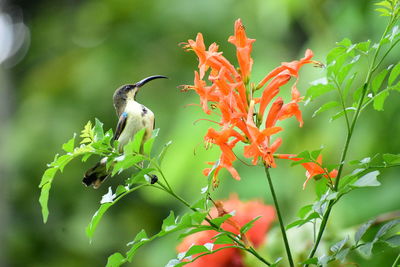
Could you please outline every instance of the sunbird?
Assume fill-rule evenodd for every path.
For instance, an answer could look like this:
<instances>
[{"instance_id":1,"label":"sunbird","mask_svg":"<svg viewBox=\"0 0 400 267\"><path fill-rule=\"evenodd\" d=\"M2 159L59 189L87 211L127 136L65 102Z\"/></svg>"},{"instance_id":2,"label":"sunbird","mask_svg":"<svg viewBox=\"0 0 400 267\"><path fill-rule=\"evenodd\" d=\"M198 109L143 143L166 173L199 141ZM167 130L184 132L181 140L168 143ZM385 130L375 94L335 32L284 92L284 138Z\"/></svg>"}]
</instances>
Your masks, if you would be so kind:
<instances>
[{"instance_id":1,"label":"sunbird","mask_svg":"<svg viewBox=\"0 0 400 267\"><path fill-rule=\"evenodd\" d=\"M143 139L142 144L151 137L155 122L154 113L148 108L136 101L136 97L138 92L141 87L150 81L161 78L168 78L165 76L159 75L155 75L146 78L134 84L123 85L115 90L113 97L113 104L119 119L116 128L113 140L118 140L119 144L118 149L121 154L125 145L133 138L136 133L145 128L145 133ZM110 175L110 171L106 169L107 158L105 157L99 161L96 165L91 168L86 172L82 181L85 186L93 186L96 190L106 178Z\"/></svg>"}]
</instances>

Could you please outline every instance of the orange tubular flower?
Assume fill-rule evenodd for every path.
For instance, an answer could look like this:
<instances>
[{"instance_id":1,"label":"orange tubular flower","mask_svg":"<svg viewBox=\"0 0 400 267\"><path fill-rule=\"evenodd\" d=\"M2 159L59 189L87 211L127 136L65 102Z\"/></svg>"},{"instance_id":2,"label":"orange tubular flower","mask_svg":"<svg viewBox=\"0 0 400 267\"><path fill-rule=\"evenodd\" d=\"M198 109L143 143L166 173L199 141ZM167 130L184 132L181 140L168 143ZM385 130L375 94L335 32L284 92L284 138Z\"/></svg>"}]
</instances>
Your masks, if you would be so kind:
<instances>
[{"instance_id":1,"label":"orange tubular flower","mask_svg":"<svg viewBox=\"0 0 400 267\"><path fill-rule=\"evenodd\" d=\"M233 151L238 141L246 144L244 148L244 156L252 159L252 164L256 165L260 157L267 167L276 167L273 155L283 141L278 137L271 141L274 135L281 131L281 127L275 125L277 121L286 119L293 116L303 125L302 115L298 105L302 98L297 88L300 69L303 65L316 62L310 59L314 56L309 48L302 59L283 63L268 74L255 86L249 83L253 64L251 53L255 39L248 38L241 20L239 19L235 22L234 35L229 37L228 41L236 47L236 55L239 66L238 70L223 56L222 52L218 52L218 45L213 43L206 49L202 33L197 34L196 40L190 40L183 46L187 50L194 51L198 58L198 69L195 73L194 86L185 86L185 88L194 90L200 97L200 104L206 114L214 113L209 107L210 103L213 108L220 111L215 113L222 117L217 125L221 126L220 130L209 130L205 138L207 144L212 143L218 145L222 152L215 170L213 178L214 185L218 184L217 178L220 170L224 168L228 170L235 179L239 180L240 176L233 166L233 162L237 159ZM295 79L291 89L291 100L286 104L281 97L277 97L282 87L288 83L291 78ZM254 96L258 89L263 89L260 97ZM211 169L207 168L203 173L209 175Z\"/></svg>"},{"instance_id":2,"label":"orange tubular flower","mask_svg":"<svg viewBox=\"0 0 400 267\"><path fill-rule=\"evenodd\" d=\"M245 234L247 242L256 248L262 245L266 240L266 235L275 219L275 211L273 207L262 203L261 201L256 200L245 202L240 201L236 195L231 195L229 200L215 202L218 206L211 209L210 213L211 217L218 217L228 213L235 211L234 215L220 226L225 230L230 231L236 234L239 234L240 228L253 219L259 216L263 216L254 223L253 227ZM204 266L219 267L223 266L244 267L243 258L240 250L232 248L224 249L216 253L204 256L187 265L191 267ZM211 231L212 230L199 232L184 238L182 242L176 249L180 252L186 251L193 245L203 245L207 243L212 243L213 239L219 232ZM214 245L213 251L214 250L229 245Z\"/></svg>"},{"instance_id":3,"label":"orange tubular flower","mask_svg":"<svg viewBox=\"0 0 400 267\"><path fill-rule=\"evenodd\" d=\"M316 162L311 162L301 163L301 164L306 170L306 176L307 178L303 185L304 190L309 180L318 175L322 175L326 178L329 179L336 178L338 171L335 169L330 172L325 168L322 167L322 155L319 155ZM298 161L303 159L301 158L295 158L296 155L290 154L281 154L276 156L279 158L284 159L289 159L294 161Z\"/></svg>"}]
</instances>

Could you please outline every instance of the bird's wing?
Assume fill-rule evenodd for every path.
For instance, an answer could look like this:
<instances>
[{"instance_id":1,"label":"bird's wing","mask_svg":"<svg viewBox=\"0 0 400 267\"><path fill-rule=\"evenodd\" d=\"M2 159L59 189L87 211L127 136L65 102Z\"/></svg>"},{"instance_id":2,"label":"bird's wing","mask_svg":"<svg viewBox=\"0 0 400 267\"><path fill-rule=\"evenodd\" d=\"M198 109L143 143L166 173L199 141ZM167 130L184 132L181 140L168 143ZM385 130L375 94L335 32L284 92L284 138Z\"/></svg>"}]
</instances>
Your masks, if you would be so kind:
<instances>
[{"instance_id":1,"label":"bird's wing","mask_svg":"<svg viewBox=\"0 0 400 267\"><path fill-rule=\"evenodd\" d=\"M119 118L119 119L115 132L114 136L114 140L118 140L122 132L126 125L127 120L127 116L128 116L126 112L123 112Z\"/></svg>"}]
</instances>

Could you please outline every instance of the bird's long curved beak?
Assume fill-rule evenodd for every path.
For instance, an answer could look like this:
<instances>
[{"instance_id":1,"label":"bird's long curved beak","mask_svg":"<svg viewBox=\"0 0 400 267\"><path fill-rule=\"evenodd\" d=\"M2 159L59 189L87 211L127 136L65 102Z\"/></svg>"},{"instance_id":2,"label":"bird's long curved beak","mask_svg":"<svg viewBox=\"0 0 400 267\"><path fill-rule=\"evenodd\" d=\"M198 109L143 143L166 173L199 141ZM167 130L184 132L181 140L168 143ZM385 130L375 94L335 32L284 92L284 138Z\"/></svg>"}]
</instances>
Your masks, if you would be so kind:
<instances>
[{"instance_id":1,"label":"bird's long curved beak","mask_svg":"<svg viewBox=\"0 0 400 267\"><path fill-rule=\"evenodd\" d=\"M135 86L140 88L141 87L147 83L155 79L163 78L168 79L168 77L160 75L153 75L155 76L151 76L143 79L135 84Z\"/></svg>"}]
</instances>

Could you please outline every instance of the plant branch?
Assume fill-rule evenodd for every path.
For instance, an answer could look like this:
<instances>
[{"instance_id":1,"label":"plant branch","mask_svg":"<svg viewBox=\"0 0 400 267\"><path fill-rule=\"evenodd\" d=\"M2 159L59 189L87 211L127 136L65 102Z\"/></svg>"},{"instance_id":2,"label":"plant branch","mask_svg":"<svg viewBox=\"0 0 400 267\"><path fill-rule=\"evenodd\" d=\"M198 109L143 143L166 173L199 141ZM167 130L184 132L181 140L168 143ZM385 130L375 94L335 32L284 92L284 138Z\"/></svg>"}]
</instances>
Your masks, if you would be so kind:
<instances>
[{"instance_id":1,"label":"plant branch","mask_svg":"<svg viewBox=\"0 0 400 267\"><path fill-rule=\"evenodd\" d=\"M340 184L340 180L348 150L349 146L354 130L357 121L360 114L365 96L367 94L373 73L378 67L382 61L382 59L376 66L375 63L382 46L381 41L387 34L387 33L393 24L393 17L388 24L380 40L379 45L374 54L373 59L366 77L361 96L358 103L356 113L354 114L352 122L346 138L345 144L341 155L340 164L337 175L333 190L337 192ZM310 253L308 259L312 258L315 254L317 250L321 240L327 224L332 208L335 204L335 200L330 200L326 211L322 219L320 227L318 233L317 239ZM305 267L306 267L310 264L306 264Z\"/></svg>"},{"instance_id":2,"label":"plant branch","mask_svg":"<svg viewBox=\"0 0 400 267\"><path fill-rule=\"evenodd\" d=\"M269 186L274 202L278 217L283 240L284 242L285 247L290 267L294 267L294 263L292 257L289 244L287 237L283 220L281 214L278 202L273 185L271 177L269 172L269 168L264 162L264 167L268 182Z\"/></svg>"},{"instance_id":3,"label":"plant branch","mask_svg":"<svg viewBox=\"0 0 400 267\"><path fill-rule=\"evenodd\" d=\"M232 233L227 234L227 235L233 242L238 244L241 248L243 250L247 251L253 255L262 262L268 266L272 265L271 264L271 263L262 257L254 248L250 246L250 247L247 246L242 242L240 240L237 236ZM158 181L157 183L162 187L164 191L168 193L180 202L190 209L195 212L197 212L197 209L193 208L188 202L167 187L162 182ZM220 229L217 225L212 222L209 218L205 218L206 221L217 231L221 230Z\"/></svg>"}]
</instances>

